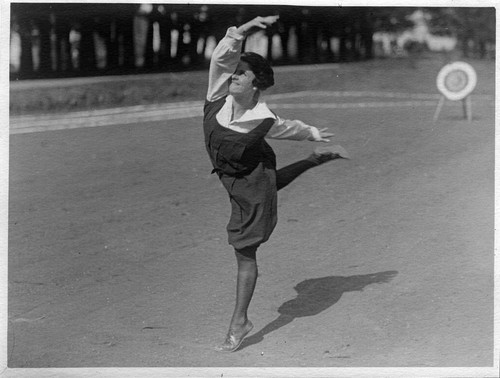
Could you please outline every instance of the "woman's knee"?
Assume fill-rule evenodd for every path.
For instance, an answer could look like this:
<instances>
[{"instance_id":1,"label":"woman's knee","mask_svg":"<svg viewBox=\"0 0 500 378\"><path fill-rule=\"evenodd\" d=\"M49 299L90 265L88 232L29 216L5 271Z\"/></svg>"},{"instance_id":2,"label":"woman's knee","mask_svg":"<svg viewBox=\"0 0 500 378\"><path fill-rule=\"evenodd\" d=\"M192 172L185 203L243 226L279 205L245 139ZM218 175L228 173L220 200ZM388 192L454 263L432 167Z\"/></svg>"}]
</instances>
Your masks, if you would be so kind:
<instances>
[{"instance_id":1,"label":"woman's knee","mask_svg":"<svg viewBox=\"0 0 500 378\"><path fill-rule=\"evenodd\" d=\"M242 262L247 261L256 261L256 255L257 247L248 247L240 249L235 249L235 253L237 260Z\"/></svg>"}]
</instances>

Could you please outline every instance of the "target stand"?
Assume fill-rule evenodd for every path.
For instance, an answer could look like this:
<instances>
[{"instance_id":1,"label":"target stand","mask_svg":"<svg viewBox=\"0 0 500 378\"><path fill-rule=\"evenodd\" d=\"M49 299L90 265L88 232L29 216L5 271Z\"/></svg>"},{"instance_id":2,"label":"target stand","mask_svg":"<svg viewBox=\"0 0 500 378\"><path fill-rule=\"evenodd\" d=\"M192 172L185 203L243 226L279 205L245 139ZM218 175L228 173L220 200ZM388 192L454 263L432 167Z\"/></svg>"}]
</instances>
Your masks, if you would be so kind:
<instances>
[{"instance_id":1,"label":"target stand","mask_svg":"<svg viewBox=\"0 0 500 378\"><path fill-rule=\"evenodd\" d=\"M443 67L438 74L436 82L438 90L442 93L433 118L434 122L437 122L441 111L446 101L446 100L455 101L462 101L464 114L464 116L470 123L472 120L472 101L470 95L477 83L477 76L475 71L472 66L464 62L454 62Z\"/></svg>"},{"instance_id":2,"label":"target stand","mask_svg":"<svg viewBox=\"0 0 500 378\"><path fill-rule=\"evenodd\" d=\"M465 117L470 123L472 120L472 103L471 96L467 96L466 98L462 99L464 115L464 119ZM443 95L441 95L436 110L434 114L433 121L437 122L440 113L442 109L447 98Z\"/></svg>"}]
</instances>

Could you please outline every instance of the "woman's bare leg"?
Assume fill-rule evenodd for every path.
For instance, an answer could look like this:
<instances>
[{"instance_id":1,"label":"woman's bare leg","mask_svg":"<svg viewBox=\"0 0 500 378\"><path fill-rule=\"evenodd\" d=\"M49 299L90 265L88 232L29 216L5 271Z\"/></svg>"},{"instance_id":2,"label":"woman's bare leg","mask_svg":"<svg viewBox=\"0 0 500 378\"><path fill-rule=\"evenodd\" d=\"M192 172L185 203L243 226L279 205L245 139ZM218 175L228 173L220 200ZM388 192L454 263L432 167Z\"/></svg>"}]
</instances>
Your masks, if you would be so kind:
<instances>
[{"instance_id":1,"label":"woman's bare leg","mask_svg":"<svg viewBox=\"0 0 500 378\"><path fill-rule=\"evenodd\" d=\"M225 340L222 344L215 349L219 351L231 352L237 350L244 338L252 329L253 325L248 318L248 308L253 295L256 284L258 273L258 269L256 259L256 248L250 248L243 250L235 250L238 269L237 277L236 302L228 333Z\"/></svg>"},{"instance_id":2,"label":"woman's bare leg","mask_svg":"<svg viewBox=\"0 0 500 378\"><path fill-rule=\"evenodd\" d=\"M230 328L231 329L237 330L243 326L248 320L247 311L255 289L258 273L258 268L255 254L256 248L251 251L244 254L236 249L235 253L237 260L238 269L237 280L237 285L236 302Z\"/></svg>"}]
</instances>

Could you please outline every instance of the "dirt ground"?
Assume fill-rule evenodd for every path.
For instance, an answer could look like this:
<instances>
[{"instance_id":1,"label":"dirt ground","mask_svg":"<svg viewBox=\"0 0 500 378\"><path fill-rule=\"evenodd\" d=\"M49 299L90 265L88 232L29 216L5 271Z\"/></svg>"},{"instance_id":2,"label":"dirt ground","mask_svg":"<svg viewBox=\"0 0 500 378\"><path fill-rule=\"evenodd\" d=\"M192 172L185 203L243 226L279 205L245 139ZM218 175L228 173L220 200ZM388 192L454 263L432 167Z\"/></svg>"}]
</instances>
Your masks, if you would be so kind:
<instances>
[{"instance_id":1,"label":"dirt ground","mask_svg":"<svg viewBox=\"0 0 500 378\"><path fill-rule=\"evenodd\" d=\"M210 168L204 148L199 117L173 121L10 135L8 367L15 368L110 367L218 367L213 376L221 376L225 367L484 367L494 365L494 180L495 136L493 99L473 102L474 117L471 123L463 119L460 103L447 103L436 125L432 123L433 106L344 109L279 109L280 115L331 128L337 142L349 151L353 160L336 161L308 171L279 194L279 223L270 241L261 247L258 253L260 275L249 315L256 327L237 353L221 354L211 350L225 336L234 301L235 260L226 240L225 226L230 212L227 195ZM280 167L307 155L316 144L309 142L272 141ZM274 103L333 103L340 99L310 95L306 98L278 100ZM389 100L357 97L354 101L364 102Z\"/></svg>"}]
</instances>

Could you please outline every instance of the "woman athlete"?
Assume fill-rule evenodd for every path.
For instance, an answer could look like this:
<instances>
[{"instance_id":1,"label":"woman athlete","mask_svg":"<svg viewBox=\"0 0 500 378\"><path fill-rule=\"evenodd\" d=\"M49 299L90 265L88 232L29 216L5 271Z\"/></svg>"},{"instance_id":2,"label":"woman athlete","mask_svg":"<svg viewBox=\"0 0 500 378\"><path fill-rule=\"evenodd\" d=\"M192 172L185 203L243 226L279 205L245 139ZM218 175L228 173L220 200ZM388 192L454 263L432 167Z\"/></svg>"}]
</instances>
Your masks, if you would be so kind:
<instances>
[{"instance_id":1,"label":"woman athlete","mask_svg":"<svg viewBox=\"0 0 500 378\"><path fill-rule=\"evenodd\" d=\"M216 347L217 351L232 352L238 349L246 335L252 330L253 326L246 313L253 294L258 274L256 258L257 247L268 240L277 222L277 192L308 169L337 158L349 158L342 146L333 146L318 148L307 158L276 171L276 157L265 138L328 142L332 134L297 120L285 120L274 114L260 98L261 92L274 84L273 70L267 60L255 53L241 53L242 44L246 36L257 30L266 28L276 22L279 16L256 17L256 18L238 27L230 27L213 52L210 65L208 90L204 110L204 130L206 147L214 169L229 195L231 206L231 215L227 228L229 244L234 247L238 267L237 276L236 302L228 333L223 343Z\"/></svg>"}]
</instances>

